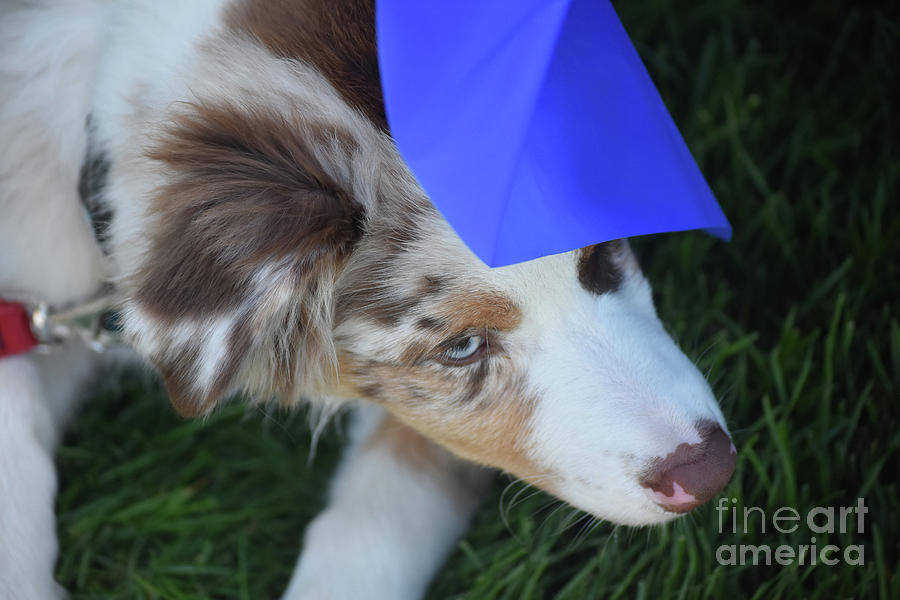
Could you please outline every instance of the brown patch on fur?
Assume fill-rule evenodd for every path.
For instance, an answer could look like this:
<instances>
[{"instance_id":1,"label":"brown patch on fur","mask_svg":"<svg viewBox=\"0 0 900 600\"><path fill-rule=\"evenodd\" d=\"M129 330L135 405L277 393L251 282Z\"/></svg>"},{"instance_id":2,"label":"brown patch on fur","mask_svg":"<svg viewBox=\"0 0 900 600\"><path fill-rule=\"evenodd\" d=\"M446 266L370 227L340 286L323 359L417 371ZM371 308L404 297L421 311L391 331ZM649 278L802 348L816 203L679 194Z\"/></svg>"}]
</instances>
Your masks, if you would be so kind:
<instances>
[{"instance_id":1,"label":"brown patch on fur","mask_svg":"<svg viewBox=\"0 0 900 600\"><path fill-rule=\"evenodd\" d=\"M447 320L451 328L460 331L467 329L488 328L501 331L514 329L521 321L522 317L521 310L511 299L502 293L482 291L474 293L454 296L441 303L437 311Z\"/></svg>"},{"instance_id":2,"label":"brown patch on fur","mask_svg":"<svg viewBox=\"0 0 900 600\"><path fill-rule=\"evenodd\" d=\"M163 322L183 316L216 314L234 307L242 301L261 264L283 261L292 275L302 279L315 277L317 267L345 258L362 232L363 210L330 178L315 158L307 136L310 128L327 137L322 125L311 125L258 108L250 109L227 106L193 105L191 112L177 116L159 145L148 156L165 164L173 173L172 183L160 189L151 209L159 217L148 262L138 276L137 301ZM336 139L343 136L331 129Z\"/></svg>"},{"instance_id":3,"label":"brown patch on fur","mask_svg":"<svg viewBox=\"0 0 900 600\"><path fill-rule=\"evenodd\" d=\"M375 23L374 2L363 0L242 0L227 10L226 21L230 29L240 33L248 33L257 39L276 56L301 60L317 68L329 81L349 105L359 110L383 131L388 131L388 127L381 88L375 37Z\"/></svg>"},{"instance_id":4,"label":"brown patch on fur","mask_svg":"<svg viewBox=\"0 0 900 600\"><path fill-rule=\"evenodd\" d=\"M488 367L483 370L478 397L483 401L466 403L462 401L471 391L466 388L467 377L480 378L478 365L473 372L466 369L450 369L424 365L400 365L361 360L351 355L342 354L339 361L341 374L341 393L349 397L360 396L370 386L377 384L381 393L377 398L367 397L380 403L401 421L465 459L511 472L520 477L531 477L542 474L540 469L528 456L527 444L530 437L531 421L536 400L521 389L514 372L492 374ZM501 381L489 381L496 377L502 377Z\"/></svg>"},{"instance_id":5,"label":"brown patch on fur","mask_svg":"<svg viewBox=\"0 0 900 600\"><path fill-rule=\"evenodd\" d=\"M366 316L373 319L380 324L392 327L398 325L403 317L413 312L415 308L421 303L421 297L408 297L395 300L391 302L373 303L369 305L365 311Z\"/></svg>"},{"instance_id":6,"label":"brown patch on fur","mask_svg":"<svg viewBox=\"0 0 900 600\"><path fill-rule=\"evenodd\" d=\"M441 331L447 328L446 322L441 319L426 316L417 320L415 325L417 329L428 331Z\"/></svg>"},{"instance_id":7,"label":"brown patch on fur","mask_svg":"<svg viewBox=\"0 0 900 600\"><path fill-rule=\"evenodd\" d=\"M207 412L211 404L208 397L198 399L195 387L195 370L200 351L196 345L190 345L165 362L157 365L162 376L172 404L178 414L186 418L195 418Z\"/></svg>"},{"instance_id":8,"label":"brown patch on fur","mask_svg":"<svg viewBox=\"0 0 900 600\"><path fill-rule=\"evenodd\" d=\"M376 401L380 399L384 391L383 386L377 383L371 383L367 384L363 384L358 388L361 395L368 399Z\"/></svg>"},{"instance_id":9,"label":"brown patch on fur","mask_svg":"<svg viewBox=\"0 0 900 600\"><path fill-rule=\"evenodd\" d=\"M455 415L448 409L440 418L423 422L417 414L406 412L402 406L396 411L400 418L416 427L428 437L436 440L462 458L481 464L500 468L510 472L521 478L530 478L540 474L541 470L527 455L526 443L529 437L534 406L534 399L518 394L514 388L501 397L493 398L488 407L481 407L469 414L463 411Z\"/></svg>"},{"instance_id":10,"label":"brown patch on fur","mask_svg":"<svg viewBox=\"0 0 900 600\"><path fill-rule=\"evenodd\" d=\"M616 260L621 242L617 240L598 244L584 248L580 252L580 257L578 267L578 279L583 288L596 295L616 291L622 283L623 274Z\"/></svg>"},{"instance_id":11,"label":"brown patch on fur","mask_svg":"<svg viewBox=\"0 0 900 600\"><path fill-rule=\"evenodd\" d=\"M159 370L162 377L172 405L178 414L185 418L196 418L205 413L205 402L198 402L196 394L192 388L189 376L169 367L160 367Z\"/></svg>"}]
</instances>

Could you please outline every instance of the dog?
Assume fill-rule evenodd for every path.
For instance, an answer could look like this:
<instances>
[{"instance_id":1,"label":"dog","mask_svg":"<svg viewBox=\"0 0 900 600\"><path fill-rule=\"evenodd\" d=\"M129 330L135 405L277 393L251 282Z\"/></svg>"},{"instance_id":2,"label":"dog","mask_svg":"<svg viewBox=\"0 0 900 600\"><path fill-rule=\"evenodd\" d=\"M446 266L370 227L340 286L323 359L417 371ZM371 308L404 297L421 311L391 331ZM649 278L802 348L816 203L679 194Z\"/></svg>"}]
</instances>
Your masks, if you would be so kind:
<instances>
[{"instance_id":1,"label":"dog","mask_svg":"<svg viewBox=\"0 0 900 600\"><path fill-rule=\"evenodd\" d=\"M328 412L348 403L358 404L352 440L335 477L328 506L309 526L285 598L418 598L461 534L496 469L506 471L598 517L630 526L667 522L715 496L732 476L736 454L721 411L705 379L671 339L657 317L648 284L626 240L619 240L492 270L470 252L429 201L392 142L380 89L371 0L58 0L6 0L0 17L0 298L70 308L113 289L124 340L157 369L179 414L202 417L236 393L291 407L307 401ZM76 338L0 360L0 597L42 599L65 595L52 577L57 550L53 510L56 481L51 452L75 403L77 386L104 360Z\"/></svg>"}]
</instances>

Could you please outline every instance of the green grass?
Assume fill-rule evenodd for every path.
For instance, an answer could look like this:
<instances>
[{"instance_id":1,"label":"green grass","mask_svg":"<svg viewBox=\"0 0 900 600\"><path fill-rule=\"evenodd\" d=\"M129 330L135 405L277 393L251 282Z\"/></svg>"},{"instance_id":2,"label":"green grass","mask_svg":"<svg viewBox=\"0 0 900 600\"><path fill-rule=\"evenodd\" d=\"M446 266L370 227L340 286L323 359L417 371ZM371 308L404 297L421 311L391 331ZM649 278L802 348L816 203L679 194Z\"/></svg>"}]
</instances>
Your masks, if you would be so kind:
<instances>
[{"instance_id":1,"label":"green grass","mask_svg":"<svg viewBox=\"0 0 900 600\"><path fill-rule=\"evenodd\" d=\"M792 534L758 530L718 533L717 514L710 505L671 525L644 530L597 526L549 497L502 478L431 589L430 598L502 599L549 598L900 598L900 505L897 478L900 473L900 199L898 193L900 130L895 106L900 102L900 24L895 10L872 3L686 2L634 0L616 5L659 88L736 231L729 245L697 233L663 235L634 242L653 284L662 319L712 380L740 451L736 474L724 494L771 514L786 505L804 514L813 507L850 505L863 496L869 509L864 533L818 535L818 545L864 545L865 565L720 566L714 558L720 544L809 544L811 533L804 525ZM320 441L316 460L308 465L309 435L302 415L263 415L234 406L199 424L174 417L159 386L131 376L96 398L76 421L59 452L62 486L58 504L62 553L57 576L76 598L270 598L281 592L295 561L304 524L322 507L322 493L343 441L337 426Z\"/></svg>"}]
</instances>

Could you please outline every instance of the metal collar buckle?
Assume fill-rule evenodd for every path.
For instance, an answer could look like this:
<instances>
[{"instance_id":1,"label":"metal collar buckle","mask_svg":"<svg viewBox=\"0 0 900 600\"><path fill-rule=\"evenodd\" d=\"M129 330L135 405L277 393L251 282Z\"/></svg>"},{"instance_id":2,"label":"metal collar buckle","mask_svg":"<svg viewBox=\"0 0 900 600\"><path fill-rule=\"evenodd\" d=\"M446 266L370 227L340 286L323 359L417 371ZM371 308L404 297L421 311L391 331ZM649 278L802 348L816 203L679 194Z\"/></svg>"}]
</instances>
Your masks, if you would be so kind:
<instances>
[{"instance_id":1,"label":"metal collar buckle","mask_svg":"<svg viewBox=\"0 0 900 600\"><path fill-rule=\"evenodd\" d=\"M103 352L106 347L117 341L118 337L107 325L109 312L117 303L117 298L111 294L96 297L81 304L61 309L54 309L45 302L25 305L29 308L31 328L39 343L38 348L57 345L73 339L79 339L86 345L96 352Z\"/></svg>"}]
</instances>

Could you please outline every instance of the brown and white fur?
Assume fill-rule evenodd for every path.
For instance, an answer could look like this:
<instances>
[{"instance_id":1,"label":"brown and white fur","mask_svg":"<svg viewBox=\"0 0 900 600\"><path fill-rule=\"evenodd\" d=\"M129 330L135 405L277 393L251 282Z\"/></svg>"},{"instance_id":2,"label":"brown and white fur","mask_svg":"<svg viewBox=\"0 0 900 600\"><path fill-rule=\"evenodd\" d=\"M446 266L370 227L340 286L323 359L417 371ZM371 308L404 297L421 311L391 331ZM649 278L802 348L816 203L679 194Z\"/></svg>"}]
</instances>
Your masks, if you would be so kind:
<instances>
[{"instance_id":1,"label":"brown and white fur","mask_svg":"<svg viewBox=\"0 0 900 600\"><path fill-rule=\"evenodd\" d=\"M379 86L371 4L354 0L58 0L7 0L0 8L0 298L46 301L58 306L81 302L111 281L123 299L121 311L126 340L159 369L178 412L203 416L236 392L290 406L307 400L328 409L360 400L352 444L336 476L328 508L310 525L285 598L417 598L465 526L493 468L510 472L599 517L630 525L665 522L716 494L727 481L735 464L723 417L705 380L664 331L652 304L649 286L624 240L503 268L488 269L467 249L431 204L400 158L389 134ZM99 360L77 343L0 361L0 598L56 598L53 448L73 402L73 391ZM82 199L99 215L98 242L83 213Z\"/></svg>"}]
</instances>

